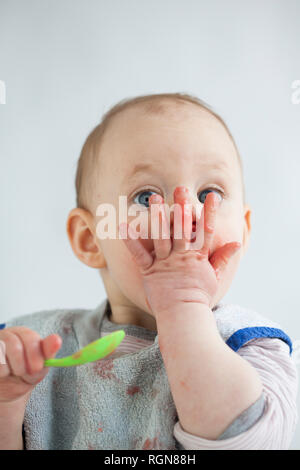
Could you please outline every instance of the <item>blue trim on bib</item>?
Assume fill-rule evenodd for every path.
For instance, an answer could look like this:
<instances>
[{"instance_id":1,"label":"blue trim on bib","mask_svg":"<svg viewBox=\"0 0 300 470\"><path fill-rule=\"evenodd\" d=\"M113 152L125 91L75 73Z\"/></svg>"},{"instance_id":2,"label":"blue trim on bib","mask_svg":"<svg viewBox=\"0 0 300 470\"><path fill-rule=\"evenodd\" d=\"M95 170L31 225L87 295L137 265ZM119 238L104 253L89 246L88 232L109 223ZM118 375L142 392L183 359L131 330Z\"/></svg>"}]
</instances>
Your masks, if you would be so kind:
<instances>
[{"instance_id":1,"label":"blue trim on bib","mask_svg":"<svg viewBox=\"0 0 300 470\"><path fill-rule=\"evenodd\" d=\"M5 328L6 324L4 323L2 324L0 324L0 330Z\"/></svg>"},{"instance_id":2,"label":"blue trim on bib","mask_svg":"<svg viewBox=\"0 0 300 470\"><path fill-rule=\"evenodd\" d=\"M236 352L246 343L252 339L265 337L266 338L278 338L282 340L287 343L290 349L290 356L293 350L292 343L290 338L281 330L276 328L266 327L249 327L238 330L232 335L229 338L226 342L227 345Z\"/></svg>"}]
</instances>

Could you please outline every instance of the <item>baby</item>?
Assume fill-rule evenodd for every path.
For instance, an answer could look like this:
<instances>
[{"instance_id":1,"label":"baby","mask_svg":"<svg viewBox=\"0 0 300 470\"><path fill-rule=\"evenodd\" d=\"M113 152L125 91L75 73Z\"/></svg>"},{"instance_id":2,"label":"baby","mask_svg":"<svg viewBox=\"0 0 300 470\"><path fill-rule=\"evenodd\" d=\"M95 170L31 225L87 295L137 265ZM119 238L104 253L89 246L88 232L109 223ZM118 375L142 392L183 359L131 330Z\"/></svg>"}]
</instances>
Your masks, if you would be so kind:
<instances>
[{"instance_id":1,"label":"baby","mask_svg":"<svg viewBox=\"0 0 300 470\"><path fill-rule=\"evenodd\" d=\"M112 108L86 140L79 160L76 179L77 207L70 212L67 223L68 236L75 255L84 263L100 272L108 297L93 310L73 309L37 312L15 318L1 328L0 339L6 346L6 364L0 364L0 449L288 449L294 434L297 418L297 370L291 357L292 342L280 326L252 310L233 304L220 303L231 284L249 242L251 210L246 203L241 160L233 138L223 120L207 105L195 97L178 93L145 96L123 101ZM119 329L125 330L125 339L108 357L79 367L63 368L45 368L44 359L69 355L96 339ZM113 224L108 224L111 237L99 236L103 204L113 206L119 232L114 236ZM128 213L124 224L120 206L120 196L125 197ZM156 223L160 229L157 238L152 234ZM133 212L139 207L138 223Z\"/></svg>"}]
</instances>

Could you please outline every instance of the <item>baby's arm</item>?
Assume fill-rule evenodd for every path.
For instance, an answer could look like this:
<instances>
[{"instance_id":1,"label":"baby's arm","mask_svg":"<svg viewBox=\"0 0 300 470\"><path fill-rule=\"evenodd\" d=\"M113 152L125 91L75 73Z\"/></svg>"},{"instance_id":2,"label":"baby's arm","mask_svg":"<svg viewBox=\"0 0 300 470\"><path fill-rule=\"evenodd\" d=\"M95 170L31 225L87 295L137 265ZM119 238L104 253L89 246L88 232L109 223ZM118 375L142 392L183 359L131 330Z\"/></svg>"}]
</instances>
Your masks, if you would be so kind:
<instances>
[{"instance_id":1,"label":"baby's arm","mask_svg":"<svg viewBox=\"0 0 300 470\"><path fill-rule=\"evenodd\" d=\"M246 431L238 427L239 418L233 422L226 431L236 431L227 433L227 439L219 436L218 440L209 440L186 433L178 421L174 428L174 435L182 449L195 450L221 449L226 450L278 450L288 449L292 440L298 418L296 398L298 385L298 374L295 364L289 355L289 348L281 339L260 338L250 342L240 349L238 353L258 371L263 384L263 394L265 402L264 411L261 417L252 425L247 422L247 415L245 420Z\"/></svg>"},{"instance_id":2,"label":"baby's arm","mask_svg":"<svg viewBox=\"0 0 300 470\"><path fill-rule=\"evenodd\" d=\"M219 199L214 193L208 193L200 216L196 213L196 230L194 243L189 242L190 236L185 230L183 236L178 237L175 227L172 242L170 237L154 239L154 255L148 252L139 239L132 235L130 227L126 224L120 224L120 229L125 228L123 239L140 269L144 285L146 300L149 308L156 319L160 348L177 412L183 429L189 433L209 439L215 439L227 428L230 423L259 398L262 392L262 384L258 373L251 365L227 346L220 335L211 307L220 281L229 261L242 244L235 242L227 243L218 249L210 256L212 242ZM188 192L182 186L174 190L174 201L182 206L184 218L190 228L193 217L191 206L185 202L189 201ZM163 232L167 233L168 221L162 204L160 213ZM160 195L152 195L149 200L150 205L163 202Z\"/></svg>"},{"instance_id":3,"label":"baby's arm","mask_svg":"<svg viewBox=\"0 0 300 470\"><path fill-rule=\"evenodd\" d=\"M211 254L212 240L214 233L218 200L216 195L209 193L206 198L200 219L196 216L196 240L193 244L189 241L190 235L185 232L183 237L163 238L154 239L154 254L147 251L139 239L132 235L127 223L124 240L140 269L144 285L146 302L156 320L160 348L168 377L170 387L182 429L188 433L209 440L216 440L236 418L259 399L263 390L263 385L258 371L249 362L230 348L220 336L211 306L220 281L225 274L228 263L241 244L236 242L227 243ZM193 216L192 211L186 203L189 199L187 191L179 187L174 190L174 200L183 206L184 218L190 227ZM167 229L167 220L162 203L161 219L163 232ZM163 202L161 196L152 195L149 200L150 205Z\"/></svg>"},{"instance_id":4,"label":"baby's arm","mask_svg":"<svg viewBox=\"0 0 300 470\"><path fill-rule=\"evenodd\" d=\"M174 308L169 312L160 312L156 314L159 343L177 413L183 430L190 434L212 440L217 439L231 423L236 418L259 398L262 392L262 384L258 373L252 365L238 354L228 347L219 334L213 313L208 306L191 302L185 302Z\"/></svg>"}]
</instances>

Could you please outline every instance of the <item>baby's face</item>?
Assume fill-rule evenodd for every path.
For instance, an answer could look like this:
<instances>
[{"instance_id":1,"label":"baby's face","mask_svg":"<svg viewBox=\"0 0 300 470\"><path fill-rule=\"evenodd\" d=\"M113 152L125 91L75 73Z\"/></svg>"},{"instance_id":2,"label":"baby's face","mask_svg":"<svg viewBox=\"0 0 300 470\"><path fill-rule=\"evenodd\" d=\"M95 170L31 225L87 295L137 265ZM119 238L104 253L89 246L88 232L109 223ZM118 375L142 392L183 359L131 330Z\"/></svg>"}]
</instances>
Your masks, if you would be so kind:
<instances>
[{"instance_id":1,"label":"baby's face","mask_svg":"<svg viewBox=\"0 0 300 470\"><path fill-rule=\"evenodd\" d=\"M185 186L189 191L192 203L202 208L208 190L214 190L222 197L217 213L215 234L210 255L217 249L228 242L237 241L242 243L242 248L230 261L220 283L213 305L217 303L226 293L231 283L246 245L244 235L247 228L245 213L247 207L243 203L243 190L239 164L235 148L228 134L220 122L208 112L192 104L183 109L170 108L170 116L142 115L138 109L130 109L117 115L112 125L105 134L100 157L99 181L95 194L95 207L101 203L112 203L116 210L118 228L119 214L119 195L126 196L128 209L135 203L148 208L148 198L154 193L159 193L170 207L174 204L173 194L176 186ZM101 269L101 273L109 295L114 295L125 298L127 302L151 315L145 300L141 276L136 264L122 239L97 240L106 261L106 267ZM151 252L154 247L152 239L141 239L144 246ZM151 234L150 208L141 215L148 218L149 234ZM127 217L128 224L136 217ZM96 217L95 224L101 219Z\"/></svg>"}]
</instances>

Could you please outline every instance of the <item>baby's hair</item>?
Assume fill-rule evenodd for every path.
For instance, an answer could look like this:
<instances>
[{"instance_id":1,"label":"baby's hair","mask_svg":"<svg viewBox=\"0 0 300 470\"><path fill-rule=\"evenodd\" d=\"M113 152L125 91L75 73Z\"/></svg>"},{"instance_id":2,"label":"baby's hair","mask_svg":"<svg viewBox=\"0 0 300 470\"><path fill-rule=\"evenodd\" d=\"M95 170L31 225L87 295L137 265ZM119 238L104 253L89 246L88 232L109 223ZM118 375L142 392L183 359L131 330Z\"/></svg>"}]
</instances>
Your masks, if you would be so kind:
<instances>
[{"instance_id":1,"label":"baby's hair","mask_svg":"<svg viewBox=\"0 0 300 470\"><path fill-rule=\"evenodd\" d=\"M169 112L170 106L170 100L174 104L181 106L187 103L192 103L206 110L216 118L225 128L235 147L239 164L242 184L243 196L243 201L245 204L245 189L244 185L242 161L236 144L225 122L207 103L192 95L183 93L163 93L159 94L150 94L121 100L107 111L103 116L101 121L91 132L88 136L82 148L77 167L75 186L76 186L76 203L78 208L88 209L91 195L91 191L95 186L92 181L98 164L100 149L104 133L117 114L134 106L142 105L139 107L147 114L164 115Z\"/></svg>"}]
</instances>

